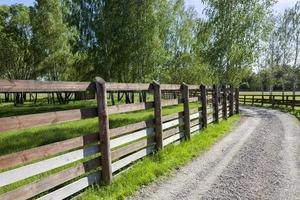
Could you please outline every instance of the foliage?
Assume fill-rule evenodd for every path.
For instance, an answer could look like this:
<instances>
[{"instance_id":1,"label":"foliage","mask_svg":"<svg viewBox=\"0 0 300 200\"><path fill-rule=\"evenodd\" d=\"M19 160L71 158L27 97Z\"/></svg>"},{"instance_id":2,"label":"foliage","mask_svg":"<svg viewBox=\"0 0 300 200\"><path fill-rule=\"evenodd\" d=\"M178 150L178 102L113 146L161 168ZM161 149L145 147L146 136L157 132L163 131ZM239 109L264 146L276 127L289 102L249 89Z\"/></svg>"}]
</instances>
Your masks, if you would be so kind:
<instances>
[{"instance_id":1,"label":"foliage","mask_svg":"<svg viewBox=\"0 0 300 200\"><path fill-rule=\"evenodd\" d=\"M36 75L36 70L34 66L33 68L34 63L31 34L31 24L29 14L29 10L26 6L20 5L6 6L0 6L0 70L1 72L0 77L7 79L25 79L34 78Z\"/></svg>"},{"instance_id":2,"label":"foliage","mask_svg":"<svg viewBox=\"0 0 300 200\"><path fill-rule=\"evenodd\" d=\"M211 0L203 0L203 2L207 4L206 13L208 18L205 29L210 30L210 34L205 42L206 47L204 52L204 56L211 65L220 83L229 83L235 85L239 84L242 78L249 67L251 67L256 57L260 55L258 50L261 40L264 40L268 33L269 27L267 19L273 0L250 0L246 1L230 0L221 1Z\"/></svg>"},{"instance_id":3,"label":"foliage","mask_svg":"<svg viewBox=\"0 0 300 200\"><path fill-rule=\"evenodd\" d=\"M32 27L33 43L35 54L37 64L38 62L38 67L41 72L41 77L52 80L62 80L67 79L69 67L73 64L73 56L71 52L70 42L68 41L72 40L72 32L68 28L63 22L62 10L60 1L56 0L49 0L45 1L41 0L37 0L35 6L32 10Z\"/></svg>"}]
</instances>

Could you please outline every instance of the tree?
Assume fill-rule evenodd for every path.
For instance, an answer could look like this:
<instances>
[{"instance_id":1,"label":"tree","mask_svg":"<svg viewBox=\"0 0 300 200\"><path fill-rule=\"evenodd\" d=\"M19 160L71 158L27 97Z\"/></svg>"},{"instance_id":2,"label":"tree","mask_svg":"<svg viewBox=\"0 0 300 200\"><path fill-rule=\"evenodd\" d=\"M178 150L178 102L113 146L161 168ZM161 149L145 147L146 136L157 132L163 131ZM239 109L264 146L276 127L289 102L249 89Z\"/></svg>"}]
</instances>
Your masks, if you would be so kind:
<instances>
[{"instance_id":1,"label":"tree","mask_svg":"<svg viewBox=\"0 0 300 200\"><path fill-rule=\"evenodd\" d=\"M74 36L65 23L63 23L63 18L61 5L60 0L37 0L37 1L32 11L31 17L32 17L33 42L36 62L41 76L44 78L51 80L64 80L69 79L68 74L74 61L74 57L71 51L70 41L72 40Z\"/></svg>"},{"instance_id":2,"label":"tree","mask_svg":"<svg viewBox=\"0 0 300 200\"><path fill-rule=\"evenodd\" d=\"M230 0L219 1L211 0L202 0L207 5L206 10L206 14L208 18L207 25L211 31L211 34L207 41L207 50L204 56L213 68L215 74L216 73L220 83L225 84L229 83L234 85L238 85L247 71L247 68L250 68L254 62L255 58L260 55L258 51L259 43L266 38L270 28L267 19L273 0L250 0L246 1Z\"/></svg>"},{"instance_id":3,"label":"tree","mask_svg":"<svg viewBox=\"0 0 300 200\"><path fill-rule=\"evenodd\" d=\"M34 66L34 59L32 55L33 51L32 46L31 33L31 26L29 14L29 9L21 4L17 4L9 7L7 6L0 6L0 65L1 77L7 79L36 79L36 69Z\"/></svg>"}]
</instances>

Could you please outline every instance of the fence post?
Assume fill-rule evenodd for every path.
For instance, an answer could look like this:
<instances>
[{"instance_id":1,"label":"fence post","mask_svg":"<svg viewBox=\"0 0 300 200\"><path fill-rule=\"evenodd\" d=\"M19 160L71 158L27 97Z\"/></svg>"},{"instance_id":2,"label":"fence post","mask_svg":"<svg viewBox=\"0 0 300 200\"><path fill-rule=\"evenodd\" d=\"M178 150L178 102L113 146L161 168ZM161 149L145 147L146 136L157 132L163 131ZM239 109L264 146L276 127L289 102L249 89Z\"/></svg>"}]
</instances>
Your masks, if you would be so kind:
<instances>
[{"instance_id":1,"label":"fence post","mask_svg":"<svg viewBox=\"0 0 300 200\"><path fill-rule=\"evenodd\" d=\"M186 140L187 138L188 140L191 138L190 129L190 118L189 101L189 88L187 84L183 83L182 86L182 93L184 108L184 126Z\"/></svg>"},{"instance_id":2,"label":"fence post","mask_svg":"<svg viewBox=\"0 0 300 200\"><path fill-rule=\"evenodd\" d=\"M201 95L201 99L202 115L203 127L206 128L207 126L207 94L205 85L201 85L200 88Z\"/></svg>"},{"instance_id":3,"label":"fence post","mask_svg":"<svg viewBox=\"0 0 300 200\"><path fill-rule=\"evenodd\" d=\"M107 108L107 93L106 89L105 82L102 78L97 77L95 82L96 86L97 105L99 124L99 137L101 145L100 146L101 152L101 156L102 178L105 184L111 184L112 180L112 176L111 157L110 145L109 126L109 122Z\"/></svg>"},{"instance_id":4,"label":"fence post","mask_svg":"<svg viewBox=\"0 0 300 200\"><path fill-rule=\"evenodd\" d=\"M252 97L252 107L254 104L254 94Z\"/></svg>"},{"instance_id":5,"label":"fence post","mask_svg":"<svg viewBox=\"0 0 300 200\"><path fill-rule=\"evenodd\" d=\"M155 81L153 81L154 97L154 108L155 124L155 128L156 146L157 150L163 149L163 140L162 121L162 114L161 95L161 88L159 83Z\"/></svg>"},{"instance_id":6,"label":"fence post","mask_svg":"<svg viewBox=\"0 0 300 200\"><path fill-rule=\"evenodd\" d=\"M295 103L296 99L295 94L293 94L292 105L292 109L294 112L295 108Z\"/></svg>"},{"instance_id":7,"label":"fence post","mask_svg":"<svg viewBox=\"0 0 300 200\"><path fill-rule=\"evenodd\" d=\"M261 102L261 106L263 106L264 102L264 95L262 95Z\"/></svg>"},{"instance_id":8,"label":"fence post","mask_svg":"<svg viewBox=\"0 0 300 200\"><path fill-rule=\"evenodd\" d=\"M219 93L218 89L219 90L217 85L213 85L213 100L214 114L215 120L218 124L219 120Z\"/></svg>"},{"instance_id":9,"label":"fence post","mask_svg":"<svg viewBox=\"0 0 300 200\"><path fill-rule=\"evenodd\" d=\"M236 110L236 114L239 114L239 88L236 88L235 92L235 96L236 106L235 104Z\"/></svg>"},{"instance_id":10,"label":"fence post","mask_svg":"<svg viewBox=\"0 0 300 200\"><path fill-rule=\"evenodd\" d=\"M226 119L227 119L228 115L227 117L227 96L228 98L227 93L227 89L226 85L224 85L222 86L223 94L223 100L222 104L223 102L223 108L222 106L223 110L223 118Z\"/></svg>"},{"instance_id":11,"label":"fence post","mask_svg":"<svg viewBox=\"0 0 300 200\"><path fill-rule=\"evenodd\" d=\"M230 104L230 108L228 109L230 109L229 114L231 116L233 116L234 112L234 89L232 85L230 87L230 96L229 100Z\"/></svg>"}]
</instances>

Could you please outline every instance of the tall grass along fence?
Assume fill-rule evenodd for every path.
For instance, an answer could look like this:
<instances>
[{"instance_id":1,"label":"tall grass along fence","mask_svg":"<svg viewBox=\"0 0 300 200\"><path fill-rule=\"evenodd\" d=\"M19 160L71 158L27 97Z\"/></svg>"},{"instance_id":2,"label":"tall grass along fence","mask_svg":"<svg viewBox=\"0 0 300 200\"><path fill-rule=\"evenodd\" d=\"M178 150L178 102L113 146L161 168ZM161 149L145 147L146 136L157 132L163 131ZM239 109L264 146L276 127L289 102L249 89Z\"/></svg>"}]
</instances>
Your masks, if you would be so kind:
<instances>
[{"instance_id":1,"label":"tall grass along fence","mask_svg":"<svg viewBox=\"0 0 300 200\"><path fill-rule=\"evenodd\" d=\"M0 157L0 188L7 187L12 184L19 184L19 186L0 195L0 199L28 199L32 198L45 199L63 199L75 195L85 188L93 184L101 182L107 184L112 182L113 176L125 169L131 164L145 156L163 148L170 144L184 139L188 140L201 129L206 127L210 123L225 119L239 112L238 95L238 89L226 86L221 87L215 86L211 88L201 85L188 85L160 84L156 82L149 84L109 83L97 78L95 82L62 82L14 81L0 80L0 92L71 92L91 90L96 92L97 107L26 115L0 118L0 134L6 134L11 130L17 130L78 120L95 117L99 117L99 132L54 143L6 155ZM151 108L154 110L154 119L140 122L116 128L109 128L109 115L143 110ZM146 92L153 96L153 101L147 102L107 106L108 94L121 91ZM162 107L177 105L183 103L183 112L162 116ZM162 99L162 93L177 91L176 99ZM190 109L190 102L199 102L197 109Z\"/></svg>"},{"instance_id":2,"label":"tall grass along fence","mask_svg":"<svg viewBox=\"0 0 300 200\"><path fill-rule=\"evenodd\" d=\"M262 95L255 94L257 95L249 94L240 94L239 96L239 100L240 104L242 104L246 105L246 104L254 106L255 105L259 105L261 106L268 105L273 107L278 106L283 106L291 108L293 110L295 110L295 107L300 107L300 95L270 95L260 94Z\"/></svg>"}]
</instances>

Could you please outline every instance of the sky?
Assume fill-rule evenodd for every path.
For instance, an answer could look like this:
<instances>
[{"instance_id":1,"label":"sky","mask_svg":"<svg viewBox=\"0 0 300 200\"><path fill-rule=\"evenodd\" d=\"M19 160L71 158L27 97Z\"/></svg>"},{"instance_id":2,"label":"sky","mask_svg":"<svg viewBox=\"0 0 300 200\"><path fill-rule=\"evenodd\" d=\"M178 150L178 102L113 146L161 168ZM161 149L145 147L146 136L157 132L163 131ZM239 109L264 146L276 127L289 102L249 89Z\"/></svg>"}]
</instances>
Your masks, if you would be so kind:
<instances>
[{"instance_id":1,"label":"sky","mask_svg":"<svg viewBox=\"0 0 300 200\"><path fill-rule=\"evenodd\" d=\"M277 12L281 13L287 8L293 7L297 0L276 0L278 1L274 7L274 10ZM186 2L186 6L188 7L193 6L200 16L202 15L203 5L201 2L201 0L185 0ZM22 3L28 6L32 6L34 1L35 0L0 0L0 5L9 5L17 3Z\"/></svg>"}]
</instances>

